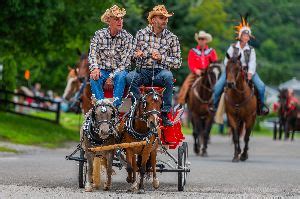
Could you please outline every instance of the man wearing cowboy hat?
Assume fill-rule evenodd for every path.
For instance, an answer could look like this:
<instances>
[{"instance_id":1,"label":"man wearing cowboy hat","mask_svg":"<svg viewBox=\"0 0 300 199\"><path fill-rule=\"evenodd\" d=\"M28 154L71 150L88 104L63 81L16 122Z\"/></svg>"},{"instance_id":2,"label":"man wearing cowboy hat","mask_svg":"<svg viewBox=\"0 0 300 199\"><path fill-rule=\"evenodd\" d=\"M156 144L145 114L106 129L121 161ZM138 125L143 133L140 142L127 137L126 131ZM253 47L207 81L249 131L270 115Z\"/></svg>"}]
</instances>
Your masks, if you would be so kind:
<instances>
[{"instance_id":1,"label":"man wearing cowboy hat","mask_svg":"<svg viewBox=\"0 0 300 199\"><path fill-rule=\"evenodd\" d=\"M173 75L170 69L173 68L178 69L181 64L181 56L180 45L177 36L175 35L167 29L168 18L174 14L167 11L164 5L159 5L154 7L150 13L149 11L148 19L149 25L145 28L138 31L135 40L135 52L134 56L136 60L136 65L140 70L131 72L126 76L127 84L131 85L131 90L137 99L140 97L139 86L143 85L150 86L152 85L164 87L162 113L162 121L165 126L171 126L172 122L168 119L167 114L170 111L172 102L173 79Z\"/></svg>"},{"instance_id":2,"label":"man wearing cowboy hat","mask_svg":"<svg viewBox=\"0 0 300 199\"><path fill-rule=\"evenodd\" d=\"M248 68L247 79L252 81L257 89L260 101L259 106L260 107L258 113L260 115L266 115L269 111L267 107L265 106L264 101L265 84L263 82L260 78L256 71L256 54L254 48L248 44L250 37L255 38L251 33L250 25L247 21L247 15L245 18L241 17L241 22L236 28L238 34L236 39L238 40L236 43L231 45L227 51L228 55L231 57L241 55L241 59L240 60L243 68ZM222 93L225 86L226 80L226 74L224 71L221 76L217 82L214 88L213 100L214 102L214 111L216 110L218 105L219 99ZM226 66L228 61L227 57L225 57L224 64Z\"/></svg>"},{"instance_id":3,"label":"man wearing cowboy hat","mask_svg":"<svg viewBox=\"0 0 300 199\"><path fill-rule=\"evenodd\" d=\"M91 89L93 94L97 100L104 99L103 84L114 86L113 92L114 100L114 106L119 107L122 102L122 98L126 82L125 78L128 72L126 71L131 63L133 36L129 33L123 29L123 18L126 13L124 8L120 8L116 5L115 5L105 11L105 13L101 16L101 21L108 24L108 28L104 28L96 31L94 36L91 40L89 55L88 60L90 64L89 68L91 72L90 75Z\"/></svg>"},{"instance_id":4,"label":"man wearing cowboy hat","mask_svg":"<svg viewBox=\"0 0 300 199\"><path fill-rule=\"evenodd\" d=\"M209 65L213 62L215 62L218 60L216 52L213 48L209 48L207 44L208 43L212 41L212 36L204 31L200 30L199 33L195 33L195 40L196 40L198 44L196 48L192 48L189 52L188 57L188 62L189 68L191 72L186 78L182 86L178 95L178 102L180 105L184 105L186 101L186 96L189 90L193 83L197 78L197 77L201 75L205 69L207 69Z\"/></svg>"}]
</instances>

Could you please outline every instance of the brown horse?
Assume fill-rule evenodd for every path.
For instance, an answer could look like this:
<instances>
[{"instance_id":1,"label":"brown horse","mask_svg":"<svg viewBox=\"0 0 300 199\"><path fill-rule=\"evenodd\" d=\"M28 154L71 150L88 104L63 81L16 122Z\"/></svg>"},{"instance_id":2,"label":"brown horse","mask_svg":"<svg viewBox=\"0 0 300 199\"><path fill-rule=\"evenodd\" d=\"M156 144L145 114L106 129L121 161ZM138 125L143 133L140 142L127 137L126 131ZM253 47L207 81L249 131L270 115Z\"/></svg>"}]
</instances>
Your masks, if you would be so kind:
<instances>
[{"instance_id":1,"label":"brown horse","mask_svg":"<svg viewBox=\"0 0 300 199\"><path fill-rule=\"evenodd\" d=\"M290 136L290 132L292 132L291 141L293 141L294 137L295 131L300 131L300 108L296 106L294 109L289 108L288 105L289 99L288 90L286 89L282 89L281 91L280 89L279 100L279 104L280 104L278 112L279 120L279 139L281 139L282 131L284 131L285 135L285 140L289 139ZM276 139L276 134L274 136Z\"/></svg>"},{"instance_id":2,"label":"brown horse","mask_svg":"<svg viewBox=\"0 0 300 199\"><path fill-rule=\"evenodd\" d=\"M159 115L161 110L163 89L155 90L152 88L144 88L140 91L142 96L139 100L135 99L132 107L129 113L125 118L123 122L120 126L120 133L122 138L122 142L130 143L131 142L136 142L144 140L147 140L147 145L131 148L127 148L126 151L127 169L128 173L127 182L132 183L131 191L134 191L138 189L142 194L144 191L144 178L146 171L146 167L148 160L150 160L152 169L153 177L153 186L156 190L159 186L159 182L156 175L156 160L158 144L158 139L160 135L159 120ZM138 183L136 182L136 178L137 166L139 167L140 178L139 187L137 187ZM136 155L141 156L141 161L138 166L136 162Z\"/></svg>"},{"instance_id":3,"label":"brown horse","mask_svg":"<svg viewBox=\"0 0 300 199\"><path fill-rule=\"evenodd\" d=\"M227 87L225 91L225 109L230 127L232 128L232 132L235 152L234 153L233 162L244 161L248 159L248 148L249 138L254 124L256 119L257 101L256 97L254 93L254 88L249 86L246 79L246 73L242 67L240 59L241 55L237 57L230 57L227 53L226 55L229 60L226 67L226 81ZM242 133L244 128L246 129L244 138L245 146L242 154L241 152L240 143L239 137Z\"/></svg>"},{"instance_id":4,"label":"brown horse","mask_svg":"<svg viewBox=\"0 0 300 199\"><path fill-rule=\"evenodd\" d=\"M199 76L192 86L188 94L188 98L187 102L188 108L190 111L191 121L193 126L194 146L194 150L196 154L199 154L201 145L200 142L200 136L203 143L202 153L201 155L205 157L207 156L207 145L211 128L213 123L214 113L210 111L209 107L212 106L212 100L213 88L221 72L220 63L212 63L208 69L206 69L203 75Z\"/></svg>"},{"instance_id":5,"label":"brown horse","mask_svg":"<svg viewBox=\"0 0 300 199\"><path fill-rule=\"evenodd\" d=\"M90 73L88 65L88 54L84 54L80 56L80 60L79 61L76 65L74 69L69 69L69 72L67 81L67 85L64 92L63 97L64 99L68 100L77 93L77 96L75 96L75 100L77 100L81 101L81 107L83 111L84 115L85 114L92 108L92 104L91 97L92 96L90 84L88 80L89 80Z\"/></svg>"},{"instance_id":6,"label":"brown horse","mask_svg":"<svg viewBox=\"0 0 300 199\"><path fill-rule=\"evenodd\" d=\"M287 89L283 89L279 91L279 107L278 111L279 125L279 135L278 139L281 140L282 137L282 133L284 130L285 125L286 121L286 114L288 109L287 105L288 91ZM274 137L276 140L277 134L277 129L275 133L274 131Z\"/></svg>"}]
</instances>

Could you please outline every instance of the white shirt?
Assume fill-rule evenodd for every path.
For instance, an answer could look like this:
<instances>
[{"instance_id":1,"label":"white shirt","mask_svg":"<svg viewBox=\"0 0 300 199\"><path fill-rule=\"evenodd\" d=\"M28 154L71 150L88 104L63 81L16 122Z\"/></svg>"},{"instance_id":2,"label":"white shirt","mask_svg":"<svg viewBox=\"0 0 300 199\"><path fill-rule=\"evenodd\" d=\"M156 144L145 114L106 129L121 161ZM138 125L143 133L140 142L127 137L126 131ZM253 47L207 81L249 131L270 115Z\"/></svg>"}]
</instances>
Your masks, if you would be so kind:
<instances>
[{"instance_id":1,"label":"white shirt","mask_svg":"<svg viewBox=\"0 0 300 199\"><path fill-rule=\"evenodd\" d=\"M252 48L251 51L249 59L248 67L248 72L254 75L256 71L256 54L254 48ZM250 50L248 43L243 47L245 48L241 48L240 43L240 41L238 41L235 46L235 47L239 49L239 54L241 54L241 60L242 66L247 66L247 64L245 60L244 51L246 50ZM227 52L231 58L233 55L234 49L231 44L229 48L227 51ZM224 65L226 66L228 61L227 57L225 57L224 61Z\"/></svg>"}]
</instances>

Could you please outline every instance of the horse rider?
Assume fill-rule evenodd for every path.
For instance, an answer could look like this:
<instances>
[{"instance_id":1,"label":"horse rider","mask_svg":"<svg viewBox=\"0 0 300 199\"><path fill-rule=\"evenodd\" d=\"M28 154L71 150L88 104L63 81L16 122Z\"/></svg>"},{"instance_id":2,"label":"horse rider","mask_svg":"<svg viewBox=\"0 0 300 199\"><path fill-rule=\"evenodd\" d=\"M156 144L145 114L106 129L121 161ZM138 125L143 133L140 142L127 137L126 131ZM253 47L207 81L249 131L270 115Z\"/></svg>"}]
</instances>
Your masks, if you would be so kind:
<instances>
[{"instance_id":1,"label":"horse rider","mask_svg":"<svg viewBox=\"0 0 300 199\"><path fill-rule=\"evenodd\" d=\"M247 17L245 18L242 17L242 21L239 25L235 27L238 34L236 39L239 40L230 46L227 52L230 57L237 56L241 53L241 63L243 68L248 68L247 79L252 81L257 89L259 97L259 107L258 115L266 115L269 111L264 102L265 85L261 79L256 71L256 56L255 49L247 43L251 40L249 39L255 37L252 35L250 26L247 21ZM223 91L224 87L226 83L226 73L224 72L219 79L216 84L214 88L214 111L216 110L218 105L219 99ZM224 64L226 67L228 60L225 56Z\"/></svg>"},{"instance_id":2,"label":"horse rider","mask_svg":"<svg viewBox=\"0 0 300 199\"><path fill-rule=\"evenodd\" d=\"M130 85L130 90L138 100L140 96L139 86L143 85L148 86L157 86L164 87L162 111L161 117L164 126L172 126L172 122L168 119L167 115L171 108L172 102L173 79L173 75L170 70L171 68L178 69L181 65L181 54L179 41L176 35L175 35L167 29L168 18L174 14L168 12L164 5L157 5L149 12L148 19L149 25L145 28L138 31L135 38L135 51L134 58L138 69L129 73L126 78L127 84Z\"/></svg>"},{"instance_id":3,"label":"horse rider","mask_svg":"<svg viewBox=\"0 0 300 199\"><path fill-rule=\"evenodd\" d=\"M207 47L209 46L206 44L212 41L212 36L208 33L202 30L198 32L200 33L195 33L195 40L197 41L198 45L190 50L188 56L188 64L190 71L190 73L186 78L179 92L178 97L178 103L182 106L185 104L186 100L186 96L190 88L194 82L209 66L212 62L216 62L218 59L215 49Z\"/></svg>"},{"instance_id":4,"label":"horse rider","mask_svg":"<svg viewBox=\"0 0 300 199\"><path fill-rule=\"evenodd\" d=\"M287 101L287 107L289 112L295 110L298 104L299 104L299 100L294 96L294 90L291 88L289 88L288 91L287 96L288 94Z\"/></svg>"},{"instance_id":5,"label":"horse rider","mask_svg":"<svg viewBox=\"0 0 300 199\"><path fill-rule=\"evenodd\" d=\"M96 31L94 36L91 40L88 60L90 64L89 68L91 72L90 75L90 80L92 93L98 101L99 100L104 99L103 85L114 85L113 92L114 102L114 106L118 108L121 105L126 81L127 70L131 63L132 52L133 48L133 36L125 30L123 28L123 18L126 13L126 10L115 5L108 9L107 9L101 17L101 21L109 25L108 27Z\"/></svg>"}]
</instances>

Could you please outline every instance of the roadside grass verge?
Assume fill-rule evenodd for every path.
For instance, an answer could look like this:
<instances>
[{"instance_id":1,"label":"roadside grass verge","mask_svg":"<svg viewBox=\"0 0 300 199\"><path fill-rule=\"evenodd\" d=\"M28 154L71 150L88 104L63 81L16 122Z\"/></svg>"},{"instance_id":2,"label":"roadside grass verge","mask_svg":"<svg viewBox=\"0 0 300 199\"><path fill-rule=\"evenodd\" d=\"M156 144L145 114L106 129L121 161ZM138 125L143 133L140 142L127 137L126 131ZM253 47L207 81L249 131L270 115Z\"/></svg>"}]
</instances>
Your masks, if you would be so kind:
<instances>
[{"instance_id":1,"label":"roadside grass verge","mask_svg":"<svg viewBox=\"0 0 300 199\"><path fill-rule=\"evenodd\" d=\"M0 140L9 141L15 143L29 145L34 145L52 148L63 146L63 143L69 141L78 141L79 139L78 120L75 120L78 115L66 114L62 114L61 121L60 125L45 121L24 116L22 116L4 112L0 112Z\"/></svg>"}]
</instances>

